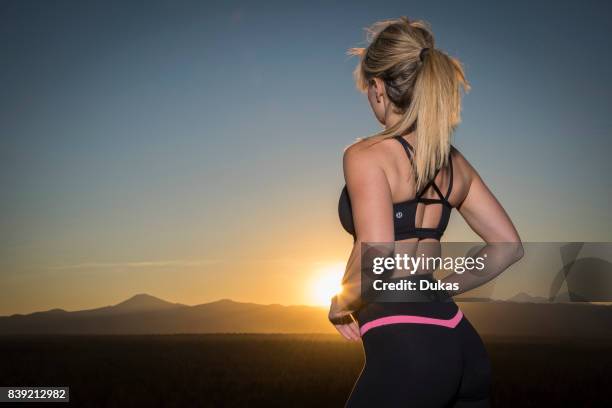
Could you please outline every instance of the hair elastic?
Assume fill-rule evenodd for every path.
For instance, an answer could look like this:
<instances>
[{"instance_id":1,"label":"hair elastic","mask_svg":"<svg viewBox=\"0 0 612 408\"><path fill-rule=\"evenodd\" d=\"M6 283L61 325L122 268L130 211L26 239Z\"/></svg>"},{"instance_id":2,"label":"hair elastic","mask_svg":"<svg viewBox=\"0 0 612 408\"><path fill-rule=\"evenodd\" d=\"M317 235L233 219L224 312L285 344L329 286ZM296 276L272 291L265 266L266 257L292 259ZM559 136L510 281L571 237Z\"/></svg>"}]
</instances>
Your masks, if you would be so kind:
<instances>
[{"instance_id":1,"label":"hair elastic","mask_svg":"<svg viewBox=\"0 0 612 408\"><path fill-rule=\"evenodd\" d=\"M424 61L424 57L427 55L430 48L426 47L424 48L422 48L419 54L419 59L422 61Z\"/></svg>"}]
</instances>

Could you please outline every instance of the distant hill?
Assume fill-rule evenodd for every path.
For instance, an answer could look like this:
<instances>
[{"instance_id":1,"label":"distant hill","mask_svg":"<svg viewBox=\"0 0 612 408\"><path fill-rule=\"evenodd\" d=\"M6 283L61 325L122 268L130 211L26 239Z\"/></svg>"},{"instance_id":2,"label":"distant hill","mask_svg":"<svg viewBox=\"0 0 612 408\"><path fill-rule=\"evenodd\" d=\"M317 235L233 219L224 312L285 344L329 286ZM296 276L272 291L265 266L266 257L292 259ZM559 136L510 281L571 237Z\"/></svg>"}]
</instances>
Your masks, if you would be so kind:
<instances>
[{"instance_id":1,"label":"distant hill","mask_svg":"<svg viewBox=\"0 0 612 408\"><path fill-rule=\"evenodd\" d=\"M520 292L507 300L511 302L534 303L538 303L546 302L550 301L546 298L538 296L534 296L524 292Z\"/></svg>"},{"instance_id":2,"label":"distant hill","mask_svg":"<svg viewBox=\"0 0 612 408\"><path fill-rule=\"evenodd\" d=\"M111 306L79 311L67 311L56 309L24 315L0 316L0 335L17 334L156 334L191 333L334 333L335 329L327 322L327 309L307 306L286 306L275 304L267 305L237 302L228 299L192 306L176 303L171 303L147 294L138 294L123 302ZM484 303L466 302L459 305L481 334L503 336L577 338L612 338L612 306L580 303L526 303L502 301ZM521 295L520 300L528 299Z\"/></svg>"},{"instance_id":3,"label":"distant hill","mask_svg":"<svg viewBox=\"0 0 612 408\"><path fill-rule=\"evenodd\" d=\"M140 294L115 305L92 309L72 312L56 309L24 315L16 315L0 317L0 334L144 334L241 332L278 333L331 332L336 330L326 321L327 312L323 308L303 306L266 305L236 302L226 299L204 304L192 306L176 303L171 303L147 294Z\"/></svg>"},{"instance_id":4,"label":"distant hill","mask_svg":"<svg viewBox=\"0 0 612 408\"><path fill-rule=\"evenodd\" d=\"M109 309L116 313L123 313L140 312L162 310L168 310L186 306L178 303L171 303L147 294L138 294L114 306L110 306Z\"/></svg>"}]
</instances>

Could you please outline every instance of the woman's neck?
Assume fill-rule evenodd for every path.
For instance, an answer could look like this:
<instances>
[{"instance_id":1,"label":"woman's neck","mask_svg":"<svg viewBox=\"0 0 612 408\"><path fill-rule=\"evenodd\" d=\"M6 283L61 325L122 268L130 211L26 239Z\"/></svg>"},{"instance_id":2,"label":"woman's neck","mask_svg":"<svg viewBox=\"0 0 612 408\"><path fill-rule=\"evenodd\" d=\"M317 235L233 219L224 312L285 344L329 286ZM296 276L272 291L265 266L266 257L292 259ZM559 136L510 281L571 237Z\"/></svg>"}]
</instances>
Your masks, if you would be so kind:
<instances>
[{"instance_id":1,"label":"woman's neck","mask_svg":"<svg viewBox=\"0 0 612 408\"><path fill-rule=\"evenodd\" d=\"M388 129L394 126L403 119L403 114L396 113L389 105L386 110L385 117L385 129ZM410 142L416 142L416 136L415 132L416 128L416 122L412 126L401 133L404 138Z\"/></svg>"}]
</instances>

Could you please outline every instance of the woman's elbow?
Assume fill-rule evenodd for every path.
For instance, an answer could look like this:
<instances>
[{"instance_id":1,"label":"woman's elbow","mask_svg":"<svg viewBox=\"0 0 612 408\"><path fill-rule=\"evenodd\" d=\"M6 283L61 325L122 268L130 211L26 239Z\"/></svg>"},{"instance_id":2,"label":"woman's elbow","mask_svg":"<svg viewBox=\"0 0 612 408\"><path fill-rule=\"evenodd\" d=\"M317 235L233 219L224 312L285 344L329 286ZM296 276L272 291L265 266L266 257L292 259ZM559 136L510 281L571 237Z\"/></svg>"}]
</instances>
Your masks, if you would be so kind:
<instances>
[{"instance_id":1,"label":"woman's elbow","mask_svg":"<svg viewBox=\"0 0 612 408\"><path fill-rule=\"evenodd\" d=\"M511 258L511 263L515 263L522 259L524 255L524 248L522 243L520 240L516 240L518 241L504 243L504 245L507 245L510 258Z\"/></svg>"},{"instance_id":2,"label":"woman's elbow","mask_svg":"<svg viewBox=\"0 0 612 408\"><path fill-rule=\"evenodd\" d=\"M492 248L496 248L500 254L504 254L505 259L511 264L515 263L522 259L525 253L522 241L517 237L508 237L505 239L499 239L492 241L487 242Z\"/></svg>"},{"instance_id":3,"label":"woman's elbow","mask_svg":"<svg viewBox=\"0 0 612 408\"><path fill-rule=\"evenodd\" d=\"M524 257L524 248L522 244L522 242L518 241L520 242L516 243L515 254L515 261L513 262L517 262Z\"/></svg>"}]
</instances>

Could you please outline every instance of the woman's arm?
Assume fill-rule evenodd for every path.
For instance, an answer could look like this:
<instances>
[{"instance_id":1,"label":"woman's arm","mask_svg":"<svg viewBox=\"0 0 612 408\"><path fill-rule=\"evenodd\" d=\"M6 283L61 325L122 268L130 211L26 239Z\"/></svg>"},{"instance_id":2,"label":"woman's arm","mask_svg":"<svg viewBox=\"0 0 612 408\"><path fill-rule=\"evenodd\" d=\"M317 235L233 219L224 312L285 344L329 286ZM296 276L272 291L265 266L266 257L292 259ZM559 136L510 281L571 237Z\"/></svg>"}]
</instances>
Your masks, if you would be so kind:
<instances>
[{"instance_id":1,"label":"woman's arm","mask_svg":"<svg viewBox=\"0 0 612 408\"><path fill-rule=\"evenodd\" d=\"M468 185L467 193L462 202L457 205L457 209L474 232L482 238L486 245L472 257L486 257L485 269L471 273L457 274L452 274L443 280L442 282L459 283L459 290L451 294L455 295L460 294L486 283L497 276L511 265L521 259L524 253L520 237L510 218L502 206L473 167L458 153L459 164L467 170L462 173L467 175Z\"/></svg>"},{"instance_id":2,"label":"woman's arm","mask_svg":"<svg viewBox=\"0 0 612 408\"><path fill-rule=\"evenodd\" d=\"M486 185L476 170L462 157L462 162L465 163L469 176L469 184L466 195L462 202L457 205L457 209L470 227L477 234L486 242L522 242L510 218L500 203Z\"/></svg>"},{"instance_id":3,"label":"woman's arm","mask_svg":"<svg viewBox=\"0 0 612 408\"><path fill-rule=\"evenodd\" d=\"M343 160L344 175L351 204L356 237L342 282L343 291L333 298L329 314L330 319L341 334L348 339L356 340L360 337L357 325L350 316L359 305L361 293L360 281L361 265L361 242L394 242L393 207L391 192L384 169L379 164L374 149L363 146L359 143L348 148L345 152Z\"/></svg>"}]
</instances>

